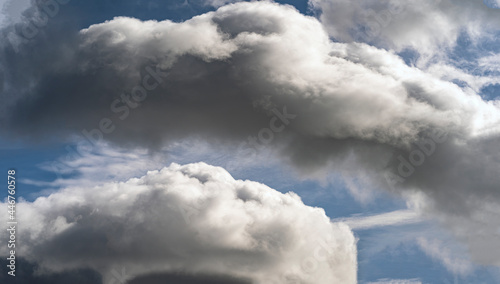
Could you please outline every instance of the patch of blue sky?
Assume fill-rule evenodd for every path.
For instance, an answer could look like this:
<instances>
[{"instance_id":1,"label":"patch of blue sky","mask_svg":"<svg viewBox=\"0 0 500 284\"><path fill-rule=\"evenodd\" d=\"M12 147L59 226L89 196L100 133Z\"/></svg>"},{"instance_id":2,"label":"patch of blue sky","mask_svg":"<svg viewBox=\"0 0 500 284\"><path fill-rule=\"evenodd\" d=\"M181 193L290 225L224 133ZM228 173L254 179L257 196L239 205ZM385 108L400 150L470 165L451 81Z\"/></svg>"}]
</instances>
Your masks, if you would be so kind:
<instances>
[{"instance_id":1,"label":"patch of blue sky","mask_svg":"<svg viewBox=\"0 0 500 284\"><path fill-rule=\"evenodd\" d=\"M496 84L492 85L488 85L484 87L480 90L480 93L481 97L487 100L493 100L499 98L500 98L500 86L499 84Z\"/></svg>"},{"instance_id":2,"label":"patch of blue sky","mask_svg":"<svg viewBox=\"0 0 500 284\"><path fill-rule=\"evenodd\" d=\"M500 1L498 0L485 0L483 1L485 5L486 5L490 8L495 9L500 9Z\"/></svg>"},{"instance_id":3,"label":"patch of blue sky","mask_svg":"<svg viewBox=\"0 0 500 284\"><path fill-rule=\"evenodd\" d=\"M311 11L309 10L308 1L306 0L276 0L275 2L282 4L286 4L294 6L295 8L303 14L307 15L311 15Z\"/></svg>"},{"instance_id":4,"label":"patch of blue sky","mask_svg":"<svg viewBox=\"0 0 500 284\"><path fill-rule=\"evenodd\" d=\"M417 62L420 57L420 54L415 50L411 48L406 48L396 54L401 57L407 65L412 67L416 65Z\"/></svg>"},{"instance_id":5,"label":"patch of blue sky","mask_svg":"<svg viewBox=\"0 0 500 284\"><path fill-rule=\"evenodd\" d=\"M198 162L202 161L211 165L224 167L235 179L250 180L262 183L283 193L291 191L297 193L306 205L324 208L329 218L348 217L362 212L366 214L375 214L402 209L406 209L406 203L404 199L382 190L374 190L367 193L371 196L363 203L356 199L341 178L340 173L331 173L327 176L322 176L318 178L299 178L300 174L294 169L279 162L276 158L271 158L277 154L267 153L250 157L238 157L237 153L227 148L221 151L208 148L206 145L196 143L192 144L187 143L171 148L169 154L168 165L172 162L183 164ZM195 151L186 151L187 148L201 150ZM233 159L241 161L232 165Z\"/></svg>"},{"instance_id":6,"label":"patch of blue sky","mask_svg":"<svg viewBox=\"0 0 500 284\"><path fill-rule=\"evenodd\" d=\"M373 255L367 255L363 248L373 246L373 240L366 236L360 236L358 243L358 283L374 282L380 279L388 278L397 279L406 279L419 278L424 283L445 283L444 279L454 279L454 276L450 277L449 272L438 263L429 258L418 246L415 241L400 242L396 241L393 236L389 236L392 245L387 247Z\"/></svg>"},{"instance_id":7,"label":"patch of blue sky","mask_svg":"<svg viewBox=\"0 0 500 284\"><path fill-rule=\"evenodd\" d=\"M39 192L46 188L40 184L53 181L57 178L56 174L42 169L40 165L54 161L59 157L66 154L65 145L60 144L42 145L36 145L21 143L15 143L11 141L1 140L0 145L0 172L6 174L8 170L12 169L16 170L16 176L18 181L17 186L17 196L31 201L35 199ZM6 198L8 192L0 191L0 198ZM63 176L66 178L76 178L76 173ZM27 180L37 181L39 183L26 183Z\"/></svg>"},{"instance_id":8,"label":"patch of blue sky","mask_svg":"<svg viewBox=\"0 0 500 284\"><path fill-rule=\"evenodd\" d=\"M241 179L247 179L263 183L281 192L285 193L291 191L298 194L306 205L324 208L327 215L331 218L352 216L362 212L365 214L376 214L406 208L406 203L403 199L384 191L370 192L370 198L364 202L359 202L342 181L333 175L326 181L311 179L300 180L295 178L291 170L278 165L270 167L262 167L257 170L246 170L232 175L236 178Z\"/></svg>"},{"instance_id":9,"label":"patch of blue sky","mask_svg":"<svg viewBox=\"0 0 500 284\"><path fill-rule=\"evenodd\" d=\"M257 181L284 193L292 191L298 194L307 205L324 208L327 215L332 218L354 216L362 212L369 215L382 213L406 208L405 200L382 190L369 191L370 198L363 202L358 201L340 177L339 173L332 173L325 179L297 178L297 172L275 159L256 158L256 162L236 167L229 166L231 153L217 151L205 145L194 146L190 149L202 149L197 151L184 151L191 147L181 142L179 147L174 147L172 151L168 151L167 158L162 162L162 166L167 166L173 162L184 164L202 161L212 165L224 167L237 179ZM49 189L58 187L53 182L58 178L77 180L82 177L79 168L74 168L67 166L79 159L85 159L76 152L73 144L54 144L42 146L36 146L29 144L18 143L13 147L6 141L1 141L0 155L2 158L0 162L0 169L5 172L9 169L17 169L20 183L18 195L31 202L37 197L51 192ZM106 164L86 165L105 169ZM67 173L58 175L52 171L69 170ZM91 155L107 159L97 151ZM6 198L6 192L1 192L0 198ZM139 169L140 173L145 174L148 169ZM147 155L141 159L149 159Z\"/></svg>"},{"instance_id":10,"label":"patch of blue sky","mask_svg":"<svg viewBox=\"0 0 500 284\"><path fill-rule=\"evenodd\" d=\"M423 283L447 283L451 284L468 283L497 283L499 274L499 268L491 266L475 266L469 260L466 250L460 249L461 245L452 239L449 234L430 221L424 221L418 223L403 225L374 227L366 230L354 230L355 234L358 239L358 279L359 283L375 282L380 279L410 279L417 278ZM433 257L424 251L418 242L418 238L424 238L432 240L439 240L440 251L454 251L453 255L444 255L449 266L462 263L462 266L470 265L470 270L462 273L453 271L443 263L443 259Z\"/></svg>"},{"instance_id":11,"label":"patch of blue sky","mask_svg":"<svg viewBox=\"0 0 500 284\"><path fill-rule=\"evenodd\" d=\"M468 33L464 31L460 33L455 46L448 55L450 62L474 75L483 76L491 76L500 75L496 72L491 70L485 70L482 68L478 68L478 60L485 57L500 53L500 31L489 36L473 40Z\"/></svg>"},{"instance_id":12,"label":"patch of blue sky","mask_svg":"<svg viewBox=\"0 0 500 284\"><path fill-rule=\"evenodd\" d=\"M193 17L216 9L217 8L206 4L206 1L200 0L177 0L165 1L157 0L141 1L143 0L135 1L104 0L100 1L71 1L64 9L77 20L79 28L85 28L93 24L100 23L115 17L123 16L136 18L142 20L170 20L176 22L181 22L192 18ZM308 5L308 1L304 0L277 0L276 3L292 5L303 14L309 14Z\"/></svg>"},{"instance_id":13,"label":"patch of blue sky","mask_svg":"<svg viewBox=\"0 0 500 284\"><path fill-rule=\"evenodd\" d=\"M181 22L189 19L195 16L214 10L215 8L207 5L203 5L201 1L189 1L181 0L163 1L159 0L143 1L128 1L106 0L100 1L72 1L64 8L67 13L73 17L73 21L77 22L78 28L82 29L94 24L101 23L116 17L131 17L143 20L154 20L161 21L166 19L176 22Z\"/></svg>"}]
</instances>

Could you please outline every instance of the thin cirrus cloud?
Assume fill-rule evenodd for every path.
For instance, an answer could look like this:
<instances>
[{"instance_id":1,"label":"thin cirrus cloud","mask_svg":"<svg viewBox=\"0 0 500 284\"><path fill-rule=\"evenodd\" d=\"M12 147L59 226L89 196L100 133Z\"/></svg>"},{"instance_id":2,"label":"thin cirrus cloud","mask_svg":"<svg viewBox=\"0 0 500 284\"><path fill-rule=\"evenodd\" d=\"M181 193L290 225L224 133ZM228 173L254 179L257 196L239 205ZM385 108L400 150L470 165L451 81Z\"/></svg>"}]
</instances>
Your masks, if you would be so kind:
<instances>
[{"instance_id":1,"label":"thin cirrus cloud","mask_svg":"<svg viewBox=\"0 0 500 284\"><path fill-rule=\"evenodd\" d=\"M380 7L372 1L362 4L343 1L331 1L336 8L330 11L325 1L312 1L323 10L319 20L301 14L291 7L268 2L236 3L179 23L168 21L145 21L121 17L77 31L66 31L67 38L54 33L55 26L49 26L37 37L15 50L5 42L1 51L2 92L2 129L13 136L37 139L48 134L55 139L65 138L77 133L90 139L86 146L103 139L128 147L143 146L155 150L190 137L202 138L215 144L223 142L236 147L250 135L260 135L278 109L279 126L287 126L271 143L283 161L296 167L303 175L346 168L370 181L372 186L407 196L424 215L435 216L470 247L474 260L488 264L500 264L500 253L490 249L500 242L497 231L500 226L497 216L500 199L500 158L497 145L500 137L500 102L494 99L485 102L473 88L463 88L416 67L408 65L394 52L410 45L423 54L438 54L444 48L454 45L460 30L464 29L472 35L480 36L484 24L486 36L497 27L482 21L464 28L459 17L493 19L497 12L479 3L454 2L472 9L448 9L451 2L445 1L418 6L403 2L403 9L374 41L352 42L349 28L364 24L361 12L377 8L384 9L390 1L381 2ZM341 24L334 23L336 10L342 12ZM407 27L412 36L402 33Z\"/></svg>"},{"instance_id":2,"label":"thin cirrus cloud","mask_svg":"<svg viewBox=\"0 0 500 284\"><path fill-rule=\"evenodd\" d=\"M162 281L175 279L179 283L208 283L211 278L227 283L283 283L287 281L298 281L302 283L356 283L357 262L356 241L348 226L342 223L332 223L322 209L305 206L295 193L282 194L260 183L233 179L229 173L223 169L202 163L183 165L173 164L158 171L150 171L144 176L123 182L107 183L89 188L76 186L63 189L46 197L39 197L33 202L22 202L18 204L18 222L24 224L19 230L18 235L23 245L23 259L39 265L39 270L47 274L82 269L91 269L101 273L104 283L116 283L115 273L124 271L131 283ZM1 232L0 239L8 239L8 233ZM0 251L2 255L7 253L5 247Z\"/></svg>"}]
</instances>

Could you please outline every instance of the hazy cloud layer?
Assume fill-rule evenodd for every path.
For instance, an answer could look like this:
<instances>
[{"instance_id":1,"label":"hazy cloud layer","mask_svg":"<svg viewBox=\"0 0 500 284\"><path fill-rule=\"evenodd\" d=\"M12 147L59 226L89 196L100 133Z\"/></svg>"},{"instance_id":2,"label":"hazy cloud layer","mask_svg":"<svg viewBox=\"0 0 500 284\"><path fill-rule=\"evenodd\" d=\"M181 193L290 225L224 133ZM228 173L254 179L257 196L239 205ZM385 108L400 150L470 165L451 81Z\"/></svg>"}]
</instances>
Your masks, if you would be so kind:
<instances>
[{"instance_id":1,"label":"hazy cloud layer","mask_svg":"<svg viewBox=\"0 0 500 284\"><path fill-rule=\"evenodd\" d=\"M294 165L304 174L340 170L363 176L374 187L408 195L418 192L423 196L416 204L423 211L441 216L454 232L470 245L473 256L481 262L500 264L500 254L490 248L500 242L497 232L500 222L495 208L500 202L500 155L498 149L500 125L500 102L496 100L484 101L472 88L462 88L407 64L393 52L348 40L349 29L365 9L354 9L362 4L349 4L345 1L333 1L345 17L343 25L331 22L322 16L322 21L302 15L291 7L265 2L239 3L222 7L217 11L201 15L182 23L147 21L121 17L75 32L55 33L56 27L49 26L34 39L15 48L5 42L1 52L2 128L10 135L35 139L48 136L57 139L80 133L93 142L104 139L127 146L146 146L154 149L193 136L213 142L243 147L243 151L252 152L251 144L272 145L287 163ZM450 3L443 1L420 6L407 5L383 32L384 46L401 49L408 45L422 47L424 53L454 42L461 25L473 16L461 20L462 13L472 13L480 19L493 17L496 10L481 8L466 10L480 2L449 10ZM334 35L340 29L336 38L347 43L331 41L327 31ZM407 39L402 33L407 27L413 36ZM482 32L472 24L466 30ZM326 4L317 2L328 16ZM378 7L370 0L367 7ZM82 152L91 142L81 145ZM387 1L380 4L382 9L388 5ZM485 199L492 205L484 208Z\"/></svg>"},{"instance_id":2,"label":"hazy cloud layer","mask_svg":"<svg viewBox=\"0 0 500 284\"><path fill-rule=\"evenodd\" d=\"M105 283L114 283L116 274L128 279L141 276L129 283L141 283L141 279L179 279L180 283L195 283L188 281L217 279L231 283L284 283L289 280L303 283L356 283L356 239L344 223L331 223L322 209L305 206L295 193L282 194L262 184L249 181L235 180L224 169L200 163L182 166L174 164L159 171L151 171L145 176L118 183L109 183L89 188L81 187L68 188L30 202L18 203L17 218L20 225L17 234L22 247L22 256L40 266L42 272L58 272L73 269L89 268L101 272ZM8 231L0 233L0 240L8 239ZM6 247L2 247L0 254L7 255ZM1 218L7 218L5 211Z\"/></svg>"}]
</instances>

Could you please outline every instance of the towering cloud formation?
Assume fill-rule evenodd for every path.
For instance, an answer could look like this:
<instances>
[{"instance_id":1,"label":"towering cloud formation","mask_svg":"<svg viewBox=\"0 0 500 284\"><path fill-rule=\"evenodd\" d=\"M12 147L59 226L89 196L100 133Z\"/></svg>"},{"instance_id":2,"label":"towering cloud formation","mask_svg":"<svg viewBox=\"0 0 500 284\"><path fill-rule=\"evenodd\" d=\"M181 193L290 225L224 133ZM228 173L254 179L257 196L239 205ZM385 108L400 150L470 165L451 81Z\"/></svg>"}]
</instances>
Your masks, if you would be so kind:
<instances>
[{"instance_id":1,"label":"towering cloud formation","mask_svg":"<svg viewBox=\"0 0 500 284\"><path fill-rule=\"evenodd\" d=\"M485 211L480 205L487 200L491 209L500 203L500 155L497 147L500 134L500 104L498 100L485 101L473 91L439 79L417 68L408 66L393 52L356 42L342 43L331 41L326 30L333 31L314 18L305 16L290 7L267 2L232 4L182 23L147 21L121 17L96 25L65 37L57 37L50 27L36 38L18 47L18 54L9 45L2 48L2 129L13 135L36 137L51 135L59 137L80 133L92 143L103 138L124 145L140 145L154 148L189 137L201 137L213 142L221 141L238 145L250 135L259 134L260 143L269 141L270 116L275 116L273 129L280 132L272 143L284 159L306 173L333 167L364 174L374 186L405 194L420 192L418 207L446 218L460 216L449 226L471 245L473 254L480 262L500 264L500 254L487 249L500 238L495 232L500 226L495 209ZM399 48L407 39L388 29L389 46ZM463 231L461 225L482 226L477 221L484 217L490 224L485 230ZM417 18L422 13L407 5L407 14ZM440 43L440 38L421 37L420 41ZM455 28L442 30L446 36L455 37ZM338 32L337 39L345 40L347 32ZM418 33L427 34L423 23ZM489 242L476 243L478 237Z\"/></svg>"},{"instance_id":2,"label":"towering cloud formation","mask_svg":"<svg viewBox=\"0 0 500 284\"><path fill-rule=\"evenodd\" d=\"M198 277L207 283L213 278L220 283L355 283L357 270L355 238L346 224L331 222L322 209L305 206L295 193L282 194L260 183L233 179L228 172L220 168L200 163L182 166L174 164L159 171L153 171L142 177L119 183L109 183L91 188L69 188L31 202L19 202L17 219L20 225L17 235L22 246L22 257L32 262L40 264L44 272L56 272L71 269L92 268L104 275L104 283L117 283L116 274L132 278L142 276L129 283L144 283L139 280L169 279L181 283L191 283ZM8 239L8 232L2 229L0 240ZM4 245L0 251L1 255L8 254ZM1 212L1 218L7 218L6 212ZM210 275L227 275L222 277Z\"/></svg>"}]
</instances>

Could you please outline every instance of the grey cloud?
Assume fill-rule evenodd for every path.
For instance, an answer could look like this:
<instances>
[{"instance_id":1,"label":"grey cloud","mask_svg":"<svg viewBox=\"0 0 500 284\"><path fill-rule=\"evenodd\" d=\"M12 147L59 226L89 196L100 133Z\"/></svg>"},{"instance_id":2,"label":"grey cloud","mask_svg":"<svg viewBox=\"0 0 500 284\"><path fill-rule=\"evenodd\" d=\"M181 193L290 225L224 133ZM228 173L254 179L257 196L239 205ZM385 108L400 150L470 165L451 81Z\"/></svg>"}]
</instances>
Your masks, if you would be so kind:
<instances>
[{"instance_id":1,"label":"grey cloud","mask_svg":"<svg viewBox=\"0 0 500 284\"><path fill-rule=\"evenodd\" d=\"M33 57L22 59L25 53L21 53L4 66L5 86L2 94L6 102L6 129L23 135L40 136L50 133L62 135L81 130L100 138L97 130L102 119L113 124L103 128L112 132L103 136L115 142L160 145L164 142L194 135L243 139L245 135L259 130L266 122L271 111L267 106L272 103L300 113L299 118L291 127L297 134L314 138L359 139L399 146L409 141L426 128L458 126L467 128L467 120L476 110L460 109L456 112L454 106L478 99L453 90L449 85L450 94L441 96L446 105L435 107L432 102L439 96L434 92L428 92L427 97L417 96L397 81L405 79L395 75L399 67L410 75L425 76L407 67L395 56L364 46L351 46L331 43L316 20L302 16L292 9L268 3L245 3L238 5L226 6L216 12L199 16L185 23L159 22L141 22L135 19L119 18L109 22L92 26L78 35L77 40L43 45ZM372 55L379 57L383 62L367 62ZM392 74L380 73L379 68L390 68ZM361 80L367 85L364 89L358 85ZM350 80L353 76L359 77L359 82ZM30 73L23 72L32 66ZM423 85L422 80L413 85Z\"/></svg>"},{"instance_id":2,"label":"grey cloud","mask_svg":"<svg viewBox=\"0 0 500 284\"><path fill-rule=\"evenodd\" d=\"M14 278L6 273L2 273L0 276L1 283L19 283L42 284L65 284L69 283L80 284L102 284L102 277L97 271L86 268L63 271L58 273L40 273L39 266L35 263L30 262L22 258L17 259L16 276ZM1 263L2 267L6 267L8 264L8 260L2 260Z\"/></svg>"},{"instance_id":3,"label":"grey cloud","mask_svg":"<svg viewBox=\"0 0 500 284\"><path fill-rule=\"evenodd\" d=\"M144 276L140 276L132 280L128 281L128 284L155 284L168 283L191 284L251 284L252 282L248 280L231 277L216 275L204 275L174 274L170 274L167 273L163 274L156 274Z\"/></svg>"}]
</instances>

